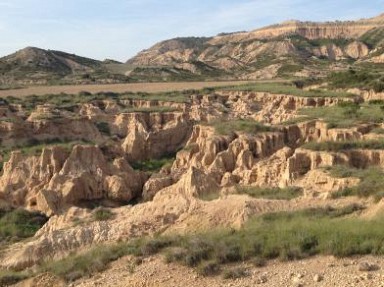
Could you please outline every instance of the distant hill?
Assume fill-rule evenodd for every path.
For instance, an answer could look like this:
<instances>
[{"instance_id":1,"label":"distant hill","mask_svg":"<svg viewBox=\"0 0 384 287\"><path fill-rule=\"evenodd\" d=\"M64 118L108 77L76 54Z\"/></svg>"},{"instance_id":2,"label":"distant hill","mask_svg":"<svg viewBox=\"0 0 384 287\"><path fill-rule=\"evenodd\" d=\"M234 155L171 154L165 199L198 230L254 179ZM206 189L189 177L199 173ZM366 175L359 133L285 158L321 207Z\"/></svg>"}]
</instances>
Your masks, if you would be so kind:
<instances>
[{"instance_id":1,"label":"distant hill","mask_svg":"<svg viewBox=\"0 0 384 287\"><path fill-rule=\"evenodd\" d=\"M10 55L0 58L0 82L2 85L45 84L79 83L106 82L117 82L125 80L121 75L117 76L111 74L105 67L103 62L59 51L53 51L32 47L28 47Z\"/></svg>"},{"instance_id":2,"label":"distant hill","mask_svg":"<svg viewBox=\"0 0 384 287\"><path fill-rule=\"evenodd\" d=\"M16 85L45 84L60 84L64 83L75 84L162 81L236 80L313 77L320 77L334 70L343 70L352 66L358 68L374 67L381 69L384 63L384 14L377 17L355 21L341 21L318 23L292 20L247 32L222 33L214 37L184 37L167 40L156 44L150 48L142 51L125 63L112 60L99 61L62 52L29 47L0 59L0 87Z\"/></svg>"},{"instance_id":3,"label":"distant hill","mask_svg":"<svg viewBox=\"0 0 384 287\"><path fill-rule=\"evenodd\" d=\"M374 18L355 21L317 23L313 22L302 22L293 20L248 32L242 32L223 34L209 38L177 38L161 42L148 49L141 52L127 62L132 67L158 67L172 67L188 71L194 75L200 75L222 77L233 77L243 79L249 79L320 75L327 71L335 69L342 69L354 63L376 63L382 61L376 56L381 56L384 36L384 14Z\"/></svg>"}]
</instances>

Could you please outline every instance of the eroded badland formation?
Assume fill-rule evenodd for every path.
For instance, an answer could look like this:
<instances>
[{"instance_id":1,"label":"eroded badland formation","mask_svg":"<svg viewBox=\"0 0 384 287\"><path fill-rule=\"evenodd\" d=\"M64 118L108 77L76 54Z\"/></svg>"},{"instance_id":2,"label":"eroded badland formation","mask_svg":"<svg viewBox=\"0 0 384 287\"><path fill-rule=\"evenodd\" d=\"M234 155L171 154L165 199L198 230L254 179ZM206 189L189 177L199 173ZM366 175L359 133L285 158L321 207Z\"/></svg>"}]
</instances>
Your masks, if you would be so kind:
<instances>
[{"instance_id":1,"label":"eroded badland formation","mask_svg":"<svg viewBox=\"0 0 384 287\"><path fill-rule=\"evenodd\" d=\"M47 84L47 75L80 84L97 74L96 82L110 83L131 78L133 73L168 79L169 75L234 79L284 78L284 82L251 82L242 85L164 93L89 93L18 97L11 96L0 99L1 170L0 181L0 286L193 286L384 286L384 251L382 217L384 209L384 146L383 15L369 20L318 24L293 21L249 32L226 34L211 38L176 39L163 42L143 52L127 63L135 69L124 75L110 74L106 69L120 65L109 60L106 64L64 53L30 48L1 59L3 84Z\"/></svg>"}]
</instances>

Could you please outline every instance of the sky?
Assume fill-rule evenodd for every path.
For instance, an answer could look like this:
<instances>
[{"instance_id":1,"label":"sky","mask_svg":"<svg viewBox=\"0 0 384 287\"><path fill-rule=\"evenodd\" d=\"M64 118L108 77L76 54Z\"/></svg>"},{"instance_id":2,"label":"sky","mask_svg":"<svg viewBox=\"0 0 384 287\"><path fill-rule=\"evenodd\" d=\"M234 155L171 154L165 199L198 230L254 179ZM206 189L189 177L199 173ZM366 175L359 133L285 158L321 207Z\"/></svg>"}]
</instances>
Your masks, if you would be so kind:
<instances>
[{"instance_id":1,"label":"sky","mask_svg":"<svg viewBox=\"0 0 384 287\"><path fill-rule=\"evenodd\" d=\"M384 13L384 0L244 0L0 0L0 56L6 55L28 46L40 47L46 49L59 50L101 60L106 59L114 59L124 62L140 51L149 47L160 41L175 37L194 36L213 36L219 33L250 30L292 19L317 21L340 20L349 20L372 17Z\"/></svg>"}]
</instances>

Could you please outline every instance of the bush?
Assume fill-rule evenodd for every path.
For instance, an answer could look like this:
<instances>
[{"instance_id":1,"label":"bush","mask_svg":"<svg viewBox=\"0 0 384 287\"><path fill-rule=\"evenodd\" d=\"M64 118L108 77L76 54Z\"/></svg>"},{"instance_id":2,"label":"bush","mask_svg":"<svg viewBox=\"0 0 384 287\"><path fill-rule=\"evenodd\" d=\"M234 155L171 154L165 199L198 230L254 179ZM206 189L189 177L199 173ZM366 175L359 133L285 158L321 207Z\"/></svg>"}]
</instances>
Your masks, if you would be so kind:
<instances>
[{"instance_id":1,"label":"bush","mask_svg":"<svg viewBox=\"0 0 384 287\"><path fill-rule=\"evenodd\" d=\"M31 237L46 223L48 219L47 217L39 213L35 212L30 212L23 209L17 209L8 211L0 210L0 241L17 241L21 240L25 238Z\"/></svg>"},{"instance_id":2,"label":"bush","mask_svg":"<svg viewBox=\"0 0 384 287\"><path fill-rule=\"evenodd\" d=\"M380 93L384 91L384 82L380 81L375 81L372 85L373 90L377 93Z\"/></svg>"},{"instance_id":3,"label":"bush","mask_svg":"<svg viewBox=\"0 0 384 287\"><path fill-rule=\"evenodd\" d=\"M197 273L202 276L206 276L204 277L216 275L220 273L220 265L213 261L207 261L209 262L204 262L199 265L197 269Z\"/></svg>"},{"instance_id":4,"label":"bush","mask_svg":"<svg viewBox=\"0 0 384 287\"><path fill-rule=\"evenodd\" d=\"M292 83L251 83L249 84L239 85L227 88L227 90L241 91L256 92L266 92L274 94L280 94L291 95L301 97L342 97L340 98L349 97L354 97L354 95L349 93L332 91L316 89L317 90L311 90L307 91L307 90L300 89L300 83L298 88L295 83L291 84Z\"/></svg>"},{"instance_id":5,"label":"bush","mask_svg":"<svg viewBox=\"0 0 384 287\"><path fill-rule=\"evenodd\" d=\"M274 130L271 126L266 126L260 123L253 120L247 120L239 119L241 120L221 121L217 121L212 123L213 126L218 134L223 135L231 135L235 133L239 133L240 132L250 134L254 134L262 132L269 132Z\"/></svg>"},{"instance_id":6,"label":"bush","mask_svg":"<svg viewBox=\"0 0 384 287\"><path fill-rule=\"evenodd\" d=\"M217 190L212 191L206 192L200 195L199 194L199 199L203 201L212 201L217 199L220 198L220 192Z\"/></svg>"},{"instance_id":7,"label":"bush","mask_svg":"<svg viewBox=\"0 0 384 287\"><path fill-rule=\"evenodd\" d=\"M73 254L64 259L54 262L47 262L38 272L50 272L68 281L72 281L85 276L90 276L106 269L109 263L123 256L130 254L137 256L142 260L143 255L148 256L166 250L166 262L178 262L196 269L201 275L206 276L218 274L223 264L242 262L246 260L258 267L263 267L268 259L293 260L304 258L318 254L342 257L367 254L384 255L384 230L376 227L381 225L381 217L370 221L352 217L345 217L361 210L359 205L351 205L338 209L330 207L309 209L293 212L282 212L266 214L250 219L240 230L211 230L201 234L172 237L159 237L146 240L141 239L130 242L106 246L97 246L81 254ZM241 278L248 275L247 270L241 267L227 270L223 273L224 278L231 279Z\"/></svg>"},{"instance_id":8,"label":"bush","mask_svg":"<svg viewBox=\"0 0 384 287\"><path fill-rule=\"evenodd\" d=\"M141 247L141 254L144 256L154 255L155 254L166 247L170 246L172 244L172 240L168 238L162 238L158 237L160 238L155 238L147 240Z\"/></svg>"},{"instance_id":9,"label":"bush","mask_svg":"<svg viewBox=\"0 0 384 287\"><path fill-rule=\"evenodd\" d=\"M328 169L331 175L342 178L347 177L355 177L360 179L360 183L356 186L347 188L332 194L332 198L336 198L348 196L373 197L376 202L384 198L384 172L382 169L373 167L366 169L359 169L341 166L336 167L330 168Z\"/></svg>"},{"instance_id":10,"label":"bush","mask_svg":"<svg viewBox=\"0 0 384 287\"><path fill-rule=\"evenodd\" d=\"M14 285L19 282L28 278L29 276L28 274L21 272L4 271L0 271L0 286L9 286Z\"/></svg>"},{"instance_id":11,"label":"bush","mask_svg":"<svg viewBox=\"0 0 384 287\"><path fill-rule=\"evenodd\" d=\"M221 244L221 248L217 248L217 252L215 256L217 261L218 262L223 264L224 263L228 263L241 261L243 259L241 247L237 244L236 243L231 245L225 244Z\"/></svg>"},{"instance_id":12,"label":"bush","mask_svg":"<svg viewBox=\"0 0 384 287\"><path fill-rule=\"evenodd\" d=\"M303 145L302 144L302 148L317 151L329 151L336 152L349 150L354 149L364 149L379 150L384 149L384 140L367 140L365 141L341 141L335 142L331 141L323 142L310 142Z\"/></svg>"},{"instance_id":13,"label":"bush","mask_svg":"<svg viewBox=\"0 0 384 287\"><path fill-rule=\"evenodd\" d=\"M223 276L224 279L237 279L246 277L249 275L246 269L242 267L236 267L238 268L229 269L224 271Z\"/></svg>"},{"instance_id":14,"label":"bush","mask_svg":"<svg viewBox=\"0 0 384 287\"><path fill-rule=\"evenodd\" d=\"M132 168L136 170L138 170L150 172L157 172L161 170L164 167L172 164L175 159L175 154L170 154L158 159L152 159L143 161L139 161L131 163Z\"/></svg>"},{"instance_id":15,"label":"bush","mask_svg":"<svg viewBox=\"0 0 384 287\"><path fill-rule=\"evenodd\" d=\"M97 246L86 252L78 255L73 254L61 260L54 262L47 262L41 269L42 272L50 272L68 281L74 281L85 276L89 276L105 270L110 262L114 261L123 256L130 254L132 250L130 245L123 243L121 244L106 246Z\"/></svg>"},{"instance_id":16,"label":"bush","mask_svg":"<svg viewBox=\"0 0 384 287\"><path fill-rule=\"evenodd\" d=\"M96 221L106 221L112 219L114 216L113 212L111 210L101 207L99 207L93 211L93 219Z\"/></svg>"},{"instance_id":17,"label":"bush","mask_svg":"<svg viewBox=\"0 0 384 287\"><path fill-rule=\"evenodd\" d=\"M374 123L381 124L384 120L384 116L382 108L380 108L384 105L379 104L374 101L366 104L357 105L359 104L351 102L340 103L339 105L335 106L326 107L308 108L300 110L300 114L304 117L314 119L318 119L322 120L328 124L328 128L349 128L361 124L367 123L371 124Z\"/></svg>"},{"instance_id":18,"label":"bush","mask_svg":"<svg viewBox=\"0 0 384 287\"><path fill-rule=\"evenodd\" d=\"M266 262L265 258L257 257L255 258L251 261L253 265L254 266L258 268L265 267L267 264L267 260Z\"/></svg>"},{"instance_id":19,"label":"bush","mask_svg":"<svg viewBox=\"0 0 384 287\"><path fill-rule=\"evenodd\" d=\"M303 195L303 191L302 188L297 187L277 188L271 188L251 187L238 187L237 189L238 193L242 194L246 194L252 197L257 198L262 198L276 200L288 200L293 199L299 197Z\"/></svg>"},{"instance_id":20,"label":"bush","mask_svg":"<svg viewBox=\"0 0 384 287\"><path fill-rule=\"evenodd\" d=\"M98 122L95 124L97 128L101 133L109 136L111 135L111 131L108 123L106 122Z\"/></svg>"}]
</instances>

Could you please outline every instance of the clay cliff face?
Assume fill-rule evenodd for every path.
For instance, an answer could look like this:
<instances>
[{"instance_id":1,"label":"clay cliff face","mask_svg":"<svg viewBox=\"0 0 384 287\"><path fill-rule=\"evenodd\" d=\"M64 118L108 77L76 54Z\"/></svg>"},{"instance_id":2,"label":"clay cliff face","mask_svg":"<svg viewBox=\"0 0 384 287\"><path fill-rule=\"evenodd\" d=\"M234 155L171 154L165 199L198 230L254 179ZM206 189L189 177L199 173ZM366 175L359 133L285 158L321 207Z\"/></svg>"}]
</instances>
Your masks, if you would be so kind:
<instances>
[{"instance_id":1,"label":"clay cliff face","mask_svg":"<svg viewBox=\"0 0 384 287\"><path fill-rule=\"evenodd\" d=\"M284 36L288 36L293 34L301 36L308 39L335 39L339 38L354 39L358 38L366 33L366 32L384 24L383 17L379 16L374 18L356 21L342 22L317 23L313 22L288 21L281 24L273 25L268 27L255 30L248 33L241 33L224 36L219 36L212 40L212 43L219 44L217 43L236 42L247 41L255 39L269 39Z\"/></svg>"},{"instance_id":2,"label":"clay cliff face","mask_svg":"<svg viewBox=\"0 0 384 287\"><path fill-rule=\"evenodd\" d=\"M171 66L188 71L193 74L212 76L209 72L213 70L225 77L237 77L242 79L273 78L280 76L279 69L287 65L301 66L295 59L307 60L306 66L310 68L310 59L328 59L331 63L335 61L343 61L348 59L352 61L365 60L380 62L380 56L369 60L370 54L378 47L373 47L369 39L374 35L375 31L384 27L383 16L356 21L318 23L310 22L290 21L248 32L232 33L209 38L178 38L161 42L142 52L128 61L130 65L141 67L146 66L167 67ZM315 75L322 72L315 65L305 72Z\"/></svg>"},{"instance_id":3,"label":"clay cliff face","mask_svg":"<svg viewBox=\"0 0 384 287\"><path fill-rule=\"evenodd\" d=\"M145 174L135 172L123 158L116 159L112 162L108 162L98 147L92 146L82 146L76 145L71 151L60 147L44 148L40 155L27 157L18 152L12 152L9 162L5 163L0 181L2 198L14 206L23 206L30 209L40 211L49 215L60 213L69 206L81 204L81 202L108 199L113 201L128 202L140 193L146 178Z\"/></svg>"}]
</instances>

